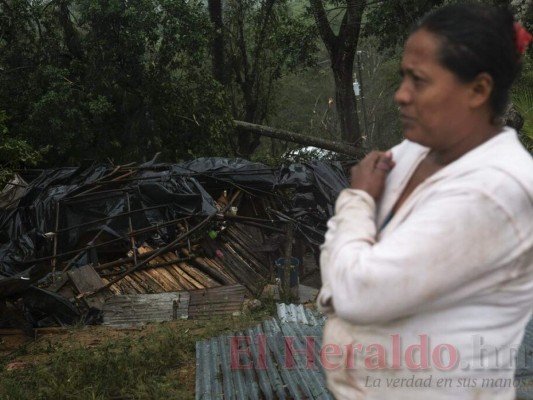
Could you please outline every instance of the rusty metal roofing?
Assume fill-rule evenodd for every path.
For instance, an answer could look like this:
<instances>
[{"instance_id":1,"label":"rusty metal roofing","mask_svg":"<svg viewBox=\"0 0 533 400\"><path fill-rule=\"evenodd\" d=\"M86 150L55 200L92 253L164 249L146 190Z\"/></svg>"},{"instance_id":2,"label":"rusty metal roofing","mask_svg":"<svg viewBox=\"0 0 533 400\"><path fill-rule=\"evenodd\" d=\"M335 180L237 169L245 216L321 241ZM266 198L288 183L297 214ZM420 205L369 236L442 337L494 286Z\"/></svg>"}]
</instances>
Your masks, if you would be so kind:
<instances>
[{"instance_id":1,"label":"rusty metal roofing","mask_svg":"<svg viewBox=\"0 0 533 400\"><path fill-rule=\"evenodd\" d=\"M320 368L319 351L321 345L322 331L325 318L316 311L305 308L301 305L293 305L277 304L277 317L266 321L261 324L243 331L198 342L196 346L196 400L226 399L333 399L326 387L324 375Z\"/></svg>"},{"instance_id":2,"label":"rusty metal roofing","mask_svg":"<svg viewBox=\"0 0 533 400\"><path fill-rule=\"evenodd\" d=\"M102 311L104 325L117 326L133 326L142 325L149 322L159 322L180 319L200 319L233 314L242 310L246 288L239 284L223 286L213 288L175 292L148 294L122 295L114 295L105 301Z\"/></svg>"},{"instance_id":3,"label":"rusty metal roofing","mask_svg":"<svg viewBox=\"0 0 533 400\"><path fill-rule=\"evenodd\" d=\"M147 294L129 295L115 295L106 302L103 307L103 324L113 326L131 326L140 325L149 322L161 322L188 318L188 313L190 296L188 292L172 292L168 293Z\"/></svg>"},{"instance_id":4,"label":"rusty metal roofing","mask_svg":"<svg viewBox=\"0 0 533 400\"><path fill-rule=\"evenodd\" d=\"M212 288L200 289L189 292L190 296L190 301L188 315L189 319L198 319L209 318L213 316L231 314L242 311L245 292L245 288L239 284Z\"/></svg>"}]
</instances>

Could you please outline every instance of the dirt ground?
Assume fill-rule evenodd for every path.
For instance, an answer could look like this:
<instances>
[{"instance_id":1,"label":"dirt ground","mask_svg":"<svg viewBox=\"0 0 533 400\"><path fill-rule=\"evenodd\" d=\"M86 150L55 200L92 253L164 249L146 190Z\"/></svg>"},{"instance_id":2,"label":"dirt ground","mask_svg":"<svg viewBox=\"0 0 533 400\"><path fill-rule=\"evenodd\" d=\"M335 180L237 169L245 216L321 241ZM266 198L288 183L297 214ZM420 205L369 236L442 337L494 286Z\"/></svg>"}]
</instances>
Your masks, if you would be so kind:
<instances>
[{"instance_id":1,"label":"dirt ground","mask_svg":"<svg viewBox=\"0 0 533 400\"><path fill-rule=\"evenodd\" d=\"M124 339L132 343L140 343L150 340L158 340L170 329L185 338L183 343L191 343L186 351L188 359L195 360L194 343L207 337L212 337L228 332L235 332L247 327L253 326L272 316L272 307L265 304L263 309L251 315L231 316L210 320L181 320L150 324L134 328L116 328L104 326L80 326L65 328L61 327L35 329L35 337L26 336L22 330L12 329L0 329L0 376L10 371L24 369L34 366L47 365L54 362L54 356L56 352L63 352L82 347L88 350L105 348L106 344ZM178 367L174 370L167 372L173 376L174 381L179 381L189 394L186 398L194 398L195 384L195 362L193 361L184 366Z\"/></svg>"},{"instance_id":2,"label":"dirt ground","mask_svg":"<svg viewBox=\"0 0 533 400\"><path fill-rule=\"evenodd\" d=\"M67 349L81 346L88 349L95 348L111 341L126 338L142 341L151 336L154 332L161 328L162 324L149 324L142 327L124 328L116 328L99 325L95 326L86 326L39 328L34 330L34 336L29 336L20 329L0 329L0 374L7 371L27 368L28 366L46 364L53 355L56 349ZM194 320L185 320L166 322L165 326L184 332L189 336L194 336L198 340L210 335L216 336L217 328L221 331L238 330L244 325L252 326L258 323L257 319L270 317L273 313L271 309L269 312L263 311L263 315L241 319L230 317L220 325L220 329L209 322ZM313 257L304 258L304 268L301 275L300 284L319 289L321 283L319 270ZM194 395L195 379L195 365L193 361L188 367L175 371L175 376L186 384Z\"/></svg>"},{"instance_id":3,"label":"dirt ground","mask_svg":"<svg viewBox=\"0 0 533 400\"><path fill-rule=\"evenodd\" d=\"M59 327L43 328L37 328L34 332L34 337L29 336L19 329L0 329L0 360L11 358L22 346L31 346L38 349L41 346L53 346L58 343L62 343L71 341L88 347L95 346L107 340L115 339L135 335L147 335L153 327L148 325L141 328L115 328L103 326L83 326L68 328ZM320 273L317 266L311 264L304 272L300 284L319 289L321 284ZM21 356L19 361L23 363L35 361L33 355ZM192 321L178 321L181 323L190 325L189 329L194 329L198 322Z\"/></svg>"},{"instance_id":4,"label":"dirt ground","mask_svg":"<svg viewBox=\"0 0 533 400\"><path fill-rule=\"evenodd\" d=\"M108 343L122 339L129 339L136 344L148 340L155 340L162 327L173 329L186 334L194 341L211 334L214 328L204 321L183 320L167 322L160 324L150 324L137 328L115 328L104 326L85 326L69 328L44 328L35 330L35 337L28 337L21 331L10 329L0 329L0 376L13 370L25 369L31 366L38 366L53 363L55 351L65 351L82 347L88 350L104 346ZM171 373L175 380L180 382L186 388L190 398L194 398L195 384L195 362L190 362L186 368L179 367ZM219 328L223 331L232 330L232 323L230 321ZM235 329L240 328L240 324L236 324ZM194 360L194 353L190 355Z\"/></svg>"}]
</instances>

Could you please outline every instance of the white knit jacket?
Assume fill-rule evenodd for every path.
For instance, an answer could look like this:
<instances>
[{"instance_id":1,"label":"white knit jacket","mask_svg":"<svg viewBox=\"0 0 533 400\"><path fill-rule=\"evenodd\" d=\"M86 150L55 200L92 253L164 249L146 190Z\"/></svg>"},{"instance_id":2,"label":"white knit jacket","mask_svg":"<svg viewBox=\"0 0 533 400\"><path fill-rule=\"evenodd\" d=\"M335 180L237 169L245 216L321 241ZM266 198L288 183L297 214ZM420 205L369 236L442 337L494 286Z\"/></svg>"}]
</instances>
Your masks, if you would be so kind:
<instances>
[{"instance_id":1,"label":"white knit jacket","mask_svg":"<svg viewBox=\"0 0 533 400\"><path fill-rule=\"evenodd\" d=\"M511 383L516 365L514 358L533 308L533 158L521 145L513 128L505 128L502 132L431 176L417 187L382 231L378 232L418 164L428 152L428 148L406 141L392 149L396 165L388 176L384 193L378 205L365 191L346 189L337 198L335 216L330 219L320 260L323 285L318 298L319 307L329 315L324 332L322 358L330 389L337 399L433 399L514 399L515 389Z\"/></svg>"}]
</instances>

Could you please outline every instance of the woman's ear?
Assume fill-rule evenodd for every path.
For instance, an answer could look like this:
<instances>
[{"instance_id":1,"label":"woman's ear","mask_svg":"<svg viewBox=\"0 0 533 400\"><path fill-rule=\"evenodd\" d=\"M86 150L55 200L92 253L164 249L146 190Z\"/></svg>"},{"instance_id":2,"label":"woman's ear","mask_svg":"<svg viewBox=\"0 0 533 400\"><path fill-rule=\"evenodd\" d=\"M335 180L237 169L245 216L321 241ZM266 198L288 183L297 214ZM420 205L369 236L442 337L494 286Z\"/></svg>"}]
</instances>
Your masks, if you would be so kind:
<instances>
[{"instance_id":1,"label":"woman's ear","mask_svg":"<svg viewBox=\"0 0 533 400\"><path fill-rule=\"evenodd\" d=\"M493 89L494 84L492 76L487 73L481 73L470 83L471 87L471 91L469 101L469 105L473 108L478 108L488 102Z\"/></svg>"}]
</instances>

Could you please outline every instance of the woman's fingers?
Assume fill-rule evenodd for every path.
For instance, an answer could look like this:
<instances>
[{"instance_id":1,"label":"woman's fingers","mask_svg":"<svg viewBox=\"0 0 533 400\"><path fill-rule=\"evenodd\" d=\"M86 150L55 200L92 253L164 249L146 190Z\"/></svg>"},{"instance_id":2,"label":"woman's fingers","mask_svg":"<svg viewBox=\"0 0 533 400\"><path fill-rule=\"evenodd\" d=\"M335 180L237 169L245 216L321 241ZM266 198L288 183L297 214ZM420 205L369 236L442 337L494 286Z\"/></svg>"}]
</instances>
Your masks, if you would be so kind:
<instances>
[{"instance_id":1,"label":"woman's fingers","mask_svg":"<svg viewBox=\"0 0 533 400\"><path fill-rule=\"evenodd\" d=\"M380 159L375 165L374 168L380 170L388 172L392 169L392 165L388 162Z\"/></svg>"},{"instance_id":2,"label":"woman's fingers","mask_svg":"<svg viewBox=\"0 0 533 400\"><path fill-rule=\"evenodd\" d=\"M377 200L382 194L386 177L395 164L392 158L392 152L388 151L389 152L371 152L358 164L351 169L351 181L350 187L354 189L358 189L366 191Z\"/></svg>"}]
</instances>

